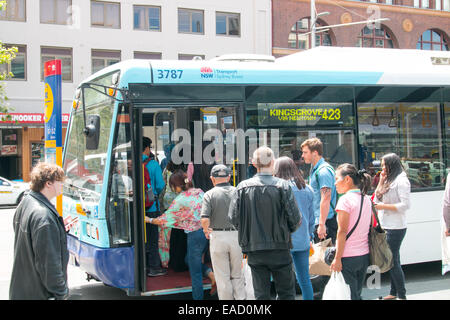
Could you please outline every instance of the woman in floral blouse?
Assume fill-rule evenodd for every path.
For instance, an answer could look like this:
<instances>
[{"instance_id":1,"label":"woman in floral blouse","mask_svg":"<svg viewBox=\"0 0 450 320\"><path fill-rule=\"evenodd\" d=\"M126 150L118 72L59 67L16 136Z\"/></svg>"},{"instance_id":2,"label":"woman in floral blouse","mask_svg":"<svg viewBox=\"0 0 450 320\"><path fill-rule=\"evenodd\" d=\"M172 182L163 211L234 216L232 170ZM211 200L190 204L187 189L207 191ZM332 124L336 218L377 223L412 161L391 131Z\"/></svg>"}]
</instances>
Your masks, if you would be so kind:
<instances>
[{"instance_id":1,"label":"woman in floral blouse","mask_svg":"<svg viewBox=\"0 0 450 320\"><path fill-rule=\"evenodd\" d=\"M192 294L194 300L203 300L203 275L208 276L211 280L212 292L215 287L215 281L213 273L211 269L202 263L202 257L208 246L208 241L204 235L200 220L201 209L204 194L202 190L193 188L192 182L188 178L185 172L181 170L176 170L170 177L169 182L171 189L178 194L164 214L157 218L150 218L146 217L146 222L159 225L164 225L167 227L182 229L187 233L187 261L191 278L192 286Z\"/></svg>"}]
</instances>

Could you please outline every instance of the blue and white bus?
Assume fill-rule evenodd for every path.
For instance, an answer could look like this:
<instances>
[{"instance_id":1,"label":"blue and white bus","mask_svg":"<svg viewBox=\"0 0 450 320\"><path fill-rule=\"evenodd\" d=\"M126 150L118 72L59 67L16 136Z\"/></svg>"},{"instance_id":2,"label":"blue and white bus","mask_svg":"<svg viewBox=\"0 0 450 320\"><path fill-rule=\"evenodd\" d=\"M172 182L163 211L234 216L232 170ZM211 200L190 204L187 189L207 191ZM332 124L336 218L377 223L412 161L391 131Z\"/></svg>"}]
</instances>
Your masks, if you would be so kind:
<instances>
[{"instance_id":1,"label":"blue and white bus","mask_svg":"<svg viewBox=\"0 0 450 320\"><path fill-rule=\"evenodd\" d=\"M66 138L63 163L67 176L63 197L63 213L65 221L71 226L68 243L72 262L78 265L92 277L108 285L124 289L131 295L149 295L191 291L189 273L169 271L167 276L148 278L145 271L145 235L143 200L142 137L147 136L153 140L153 150L161 160L165 144L171 144L175 129L185 129L194 137L198 130L217 129L222 133L224 144L234 145L226 134L238 129L255 130L260 135L247 139L245 159L233 161L234 184L249 176L249 146L255 143L272 145L276 141L278 154L292 157L307 177L310 169L301 160L300 145L305 139L316 136L324 142L324 158L335 166L344 162L350 162L371 172L376 182L380 167L380 157L393 151L401 157L412 186L411 208L408 212L408 231L402 247L402 264L441 260L440 241L441 202L447 172L450 166L450 52L361 48L319 47L282 58L246 55L225 56L206 61L128 60L108 67L94 74L80 84L76 93ZM270 133L277 132L277 139L273 140Z\"/></svg>"}]
</instances>

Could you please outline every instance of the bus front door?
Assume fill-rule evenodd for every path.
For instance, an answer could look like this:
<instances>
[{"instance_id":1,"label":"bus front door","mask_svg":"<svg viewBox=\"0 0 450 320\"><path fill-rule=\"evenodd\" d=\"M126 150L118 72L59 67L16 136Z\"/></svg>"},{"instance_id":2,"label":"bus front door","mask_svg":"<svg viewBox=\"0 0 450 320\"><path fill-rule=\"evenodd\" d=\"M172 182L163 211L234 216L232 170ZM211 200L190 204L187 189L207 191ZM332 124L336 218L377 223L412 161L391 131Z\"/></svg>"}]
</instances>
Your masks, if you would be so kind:
<instances>
[{"instance_id":1,"label":"bus front door","mask_svg":"<svg viewBox=\"0 0 450 320\"><path fill-rule=\"evenodd\" d=\"M208 164L209 171L213 163L224 163L232 169L233 174L230 183L236 185L245 177L242 173L246 166L238 163L238 152L235 142L235 131L243 128L243 119L238 115L243 112L240 105L188 106L175 105L168 108L155 107L141 108L140 113L141 122L137 124L137 130L141 132L135 136L141 140L138 144L142 145L142 136L149 136L152 140L152 152L156 155L159 162L164 164L160 171L164 172L165 147L169 145L175 146L179 143L185 143L184 138L180 140L181 130L183 134L189 133L191 138L189 149L192 153L189 161L181 164L181 168L187 169L189 162L194 161L194 170L198 169L197 176L194 171L194 180L202 170L204 165ZM163 268L168 268L168 273L162 276L152 277L145 276L145 262L148 257L144 250L149 238L148 231L143 223L142 230L141 267L140 274L144 276L143 286L144 290L143 295L162 295L191 291L191 283L188 270L179 264L177 258L182 255L177 251L186 250L186 235L182 230L174 229L166 230L160 227L159 234L159 251ZM202 182L210 182L209 172L200 175L200 183L195 183L196 188L203 188L207 184ZM213 153L213 162L206 162L205 155ZM211 152L212 148L219 143L223 144L214 149L222 152ZM207 290L210 286L206 278L203 288ZM175 163L176 157L172 151L171 157ZM176 153L180 149L173 149ZM140 216L142 222L144 214ZM184 158L179 153L178 157ZM195 154L196 150L199 154Z\"/></svg>"}]
</instances>

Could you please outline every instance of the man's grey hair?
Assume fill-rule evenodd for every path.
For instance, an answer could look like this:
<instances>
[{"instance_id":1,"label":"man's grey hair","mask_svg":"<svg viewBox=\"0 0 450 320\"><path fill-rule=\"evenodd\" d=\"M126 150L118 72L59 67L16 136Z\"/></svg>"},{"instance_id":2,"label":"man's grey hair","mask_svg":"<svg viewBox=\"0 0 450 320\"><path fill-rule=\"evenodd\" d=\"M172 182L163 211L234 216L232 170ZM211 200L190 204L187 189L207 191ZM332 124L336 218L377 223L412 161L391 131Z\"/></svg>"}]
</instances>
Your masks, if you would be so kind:
<instances>
[{"instance_id":1,"label":"man's grey hair","mask_svg":"<svg viewBox=\"0 0 450 320\"><path fill-rule=\"evenodd\" d=\"M273 150L266 146L262 146L255 150L253 154L253 161L254 165L258 168L265 168L270 167L271 162L274 160L274 155Z\"/></svg>"}]
</instances>

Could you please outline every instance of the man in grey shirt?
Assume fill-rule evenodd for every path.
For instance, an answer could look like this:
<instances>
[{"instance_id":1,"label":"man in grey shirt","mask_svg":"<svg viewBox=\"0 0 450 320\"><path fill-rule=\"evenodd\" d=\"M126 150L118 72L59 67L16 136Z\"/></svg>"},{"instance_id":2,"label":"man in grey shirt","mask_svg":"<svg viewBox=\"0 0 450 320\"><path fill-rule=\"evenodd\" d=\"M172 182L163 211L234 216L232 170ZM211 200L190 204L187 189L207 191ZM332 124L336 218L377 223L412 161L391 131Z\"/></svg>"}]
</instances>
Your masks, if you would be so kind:
<instances>
[{"instance_id":1,"label":"man in grey shirt","mask_svg":"<svg viewBox=\"0 0 450 320\"><path fill-rule=\"evenodd\" d=\"M230 170L224 165L215 165L211 171L211 179L215 187L204 194L201 215L201 222L206 238L210 239L210 253L217 286L218 296L220 300L242 300L246 299L245 290L244 277L242 271L242 260L243 256L238 240L238 233L228 219L228 212L232 195L235 189L229 182L230 178Z\"/></svg>"}]
</instances>

